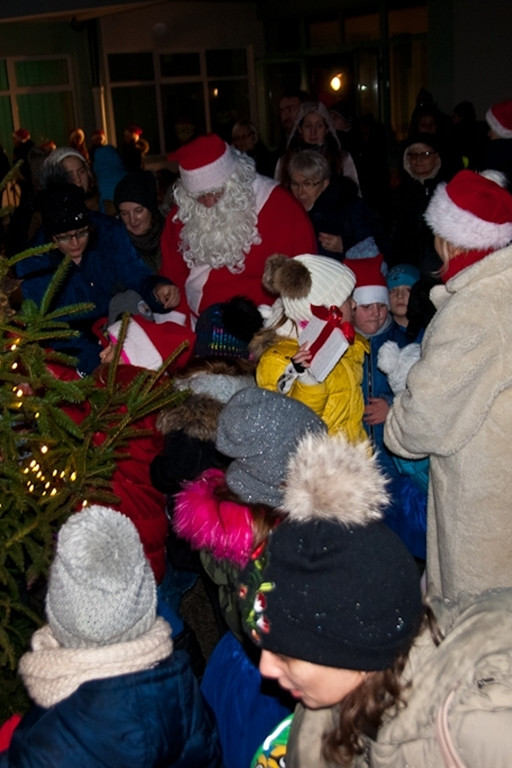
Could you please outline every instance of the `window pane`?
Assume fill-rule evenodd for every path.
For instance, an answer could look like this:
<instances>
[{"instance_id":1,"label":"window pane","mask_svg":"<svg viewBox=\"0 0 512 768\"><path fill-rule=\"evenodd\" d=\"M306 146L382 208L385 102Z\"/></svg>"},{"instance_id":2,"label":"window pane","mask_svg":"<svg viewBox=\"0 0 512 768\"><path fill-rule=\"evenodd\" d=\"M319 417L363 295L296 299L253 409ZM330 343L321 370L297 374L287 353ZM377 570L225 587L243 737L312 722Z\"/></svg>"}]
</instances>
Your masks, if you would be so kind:
<instances>
[{"instance_id":1,"label":"window pane","mask_svg":"<svg viewBox=\"0 0 512 768\"><path fill-rule=\"evenodd\" d=\"M155 88L146 86L138 87L120 87L112 89L112 96L117 137L117 145L120 149L122 145L124 129L130 124L135 124L143 129L143 137L150 145L149 154L159 154L161 150L159 144Z\"/></svg>"},{"instance_id":2,"label":"window pane","mask_svg":"<svg viewBox=\"0 0 512 768\"><path fill-rule=\"evenodd\" d=\"M180 77L200 75L200 57L198 53L182 53L178 54L164 54L160 56L160 61L161 73L163 77Z\"/></svg>"},{"instance_id":3,"label":"window pane","mask_svg":"<svg viewBox=\"0 0 512 768\"><path fill-rule=\"evenodd\" d=\"M248 83L245 79L241 81L219 81L209 83L209 92L211 123L212 131L218 134L227 142L231 142L231 128L238 119L249 117L249 106Z\"/></svg>"},{"instance_id":4,"label":"window pane","mask_svg":"<svg viewBox=\"0 0 512 768\"><path fill-rule=\"evenodd\" d=\"M2 144L8 155L11 157L13 144L12 139L13 126L10 97L6 96L0 96L0 136L2 139Z\"/></svg>"},{"instance_id":5,"label":"window pane","mask_svg":"<svg viewBox=\"0 0 512 768\"><path fill-rule=\"evenodd\" d=\"M6 64L5 60L0 60L0 90L7 90L9 86L8 81L7 71Z\"/></svg>"},{"instance_id":6,"label":"window pane","mask_svg":"<svg viewBox=\"0 0 512 768\"><path fill-rule=\"evenodd\" d=\"M379 104L378 57L376 51L366 50L362 50L359 55L359 80L357 86L357 94L359 107L358 111L360 115L369 114L376 116L379 114Z\"/></svg>"},{"instance_id":7,"label":"window pane","mask_svg":"<svg viewBox=\"0 0 512 768\"><path fill-rule=\"evenodd\" d=\"M411 115L416 103L417 94L422 86L428 85L427 57L426 42L419 40L390 46L390 96L391 122L392 128L398 141L402 140L406 137Z\"/></svg>"},{"instance_id":8,"label":"window pane","mask_svg":"<svg viewBox=\"0 0 512 768\"><path fill-rule=\"evenodd\" d=\"M224 50L216 50L206 51L207 76L211 77L213 76L217 77L238 76L247 74L247 58L245 49L226 49Z\"/></svg>"},{"instance_id":9,"label":"window pane","mask_svg":"<svg viewBox=\"0 0 512 768\"><path fill-rule=\"evenodd\" d=\"M206 129L203 95L203 88L201 83L193 83L189 84L175 84L163 86L161 90L164 121L165 143L165 151L172 151L195 136L204 133Z\"/></svg>"},{"instance_id":10,"label":"window pane","mask_svg":"<svg viewBox=\"0 0 512 768\"><path fill-rule=\"evenodd\" d=\"M18 87L42 86L57 85L67 85L69 81L68 75L67 62L64 58L57 60L44 60L15 62L16 79Z\"/></svg>"},{"instance_id":11,"label":"window pane","mask_svg":"<svg viewBox=\"0 0 512 768\"><path fill-rule=\"evenodd\" d=\"M154 80L154 75L153 58L152 53L148 52L147 53L109 54L108 58L110 81L115 82L142 81L150 81Z\"/></svg>"},{"instance_id":12,"label":"window pane","mask_svg":"<svg viewBox=\"0 0 512 768\"><path fill-rule=\"evenodd\" d=\"M270 147L275 147L285 140L281 127L279 103L283 94L292 93L301 88L301 78L302 74L300 61L272 63L265 64L263 77L267 85L266 91L267 97L266 107L268 128L267 143Z\"/></svg>"},{"instance_id":13,"label":"window pane","mask_svg":"<svg viewBox=\"0 0 512 768\"><path fill-rule=\"evenodd\" d=\"M50 139L60 146L68 144L69 134L74 126L74 114L72 93L67 91L58 93L28 94L20 94L17 99L19 111L19 122L21 126L29 130L33 141L38 144Z\"/></svg>"}]
</instances>

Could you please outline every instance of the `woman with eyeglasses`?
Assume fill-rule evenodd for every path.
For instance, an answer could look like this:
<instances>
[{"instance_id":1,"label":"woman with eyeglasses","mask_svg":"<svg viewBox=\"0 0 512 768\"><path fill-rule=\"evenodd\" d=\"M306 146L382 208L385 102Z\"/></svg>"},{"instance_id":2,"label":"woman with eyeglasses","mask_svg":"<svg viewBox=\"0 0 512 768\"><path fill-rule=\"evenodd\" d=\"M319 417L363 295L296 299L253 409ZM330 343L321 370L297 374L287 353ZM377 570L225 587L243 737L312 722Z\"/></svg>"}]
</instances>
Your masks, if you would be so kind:
<instances>
[{"instance_id":1,"label":"woman with eyeglasses","mask_svg":"<svg viewBox=\"0 0 512 768\"><path fill-rule=\"evenodd\" d=\"M328 161L320 154L313 150L304 150L293 155L290 159L288 170L291 192L305 209L313 225L317 239L319 254L342 260L349 249L370 236L377 242L382 253L386 253L387 249L382 226L375 211L358 195L357 185L350 179L344 176L335 183L331 183L331 171Z\"/></svg>"},{"instance_id":2,"label":"woman with eyeglasses","mask_svg":"<svg viewBox=\"0 0 512 768\"><path fill-rule=\"evenodd\" d=\"M390 225L391 243L390 265L402 263L410 264L418 268L422 274L430 274L439 270L441 263L435 251L433 236L423 218L424 213L439 182L447 180L442 156L440 152L439 139L435 134L424 133L415 135L407 141L404 148L402 180L393 193Z\"/></svg>"},{"instance_id":3,"label":"woman with eyeglasses","mask_svg":"<svg viewBox=\"0 0 512 768\"><path fill-rule=\"evenodd\" d=\"M88 210L82 189L74 184L54 184L39 192L37 202L42 218L43 226L33 245L39 245L50 242L55 244L54 250L32 256L19 262L16 266L18 278L22 278L23 297L40 304L56 271L65 257L70 261L67 272L52 301L51 309L69 307L84 302L92 303L94 309L62 317L79 335L75 338L63 340L52 339L52 346L78 358L77 370L82 374L89 374L99 365L101 348L92 329L94 322L108 314L110 300L117 293L131 289L140 294L153 312L167 313L179 302L179 290L166 278L156 276L138 255L130 241L123 225L112 217Z\"/></svg>"}]
</instances>

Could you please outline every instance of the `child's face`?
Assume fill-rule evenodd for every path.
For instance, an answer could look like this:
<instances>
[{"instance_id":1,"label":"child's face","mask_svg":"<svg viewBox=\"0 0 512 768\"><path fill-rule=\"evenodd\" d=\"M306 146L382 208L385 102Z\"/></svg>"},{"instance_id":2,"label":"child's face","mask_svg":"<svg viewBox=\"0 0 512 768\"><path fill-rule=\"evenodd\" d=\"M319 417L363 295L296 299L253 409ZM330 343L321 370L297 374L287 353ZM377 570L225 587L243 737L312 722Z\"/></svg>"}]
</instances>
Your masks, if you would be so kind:
<instances>
[{"instance_id":1,"label":"child's face","mask_svg":"<svg viewBox=\"0 0 512 768\"><path fill-rule=\"evenodd\" d=\"M354 313L354 323L357 329L368 335L372 335L378 332L385 322L388 314L388 309L386 304L376 302L368 305L357 304Z\"/></svg>"},{"instance_id":2,"label":"child's face","mask_svg":"<svg viewBox=\"0 0 512 768\"><path fill-rule=\"evenodd\" d=\"M398 321L403 321L406 317L411 289L410 285L399 285L389 290L390 310L394 317Z\"/></svg>"}]
</instances>

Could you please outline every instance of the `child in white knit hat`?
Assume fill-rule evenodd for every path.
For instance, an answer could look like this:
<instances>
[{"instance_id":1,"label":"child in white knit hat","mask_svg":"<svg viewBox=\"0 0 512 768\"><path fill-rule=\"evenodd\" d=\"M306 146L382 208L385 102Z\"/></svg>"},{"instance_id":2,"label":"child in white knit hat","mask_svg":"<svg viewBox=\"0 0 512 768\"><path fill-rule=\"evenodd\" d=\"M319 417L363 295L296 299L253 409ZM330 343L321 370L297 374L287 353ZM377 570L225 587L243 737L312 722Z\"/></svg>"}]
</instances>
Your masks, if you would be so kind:
<instances>
[{"instance_id":1,"label":"child in white knit hat","mask_svg":"<svg viewBox=\"0 0 512 768\"><path fill-rule=\"evenodd\" d=\"M109 765L136 768L143 766L218 768L220 759L216 730L199 691L186 652L173 650L170 625L156 614L156 583L136 529L126 516L109 508L93 506L70 517L59 532L56 555L51 568L46 603L47 623L32 636L31 650L21 658L19 672L35 705L16 728L8 752L0 756L0 764L21 768L36 767L68 768L70 764L98 768Z\"/></svg>"},{"instance_id":2,"label":"child in white knit hat","mask_svg":"<svg viewBox=\"0 0 512 768\"><path fill-rule=\"evenodd\" d=\"M348 267L330 258L317 255L303 254L290 259L276 254L267 260L263 280L265 288L279 297L273 306L264 331L258 336L253 348L254 354L260 354L256 375L259 386L296 398L312 408L326 424L331 434L342 431L351 442L360 442L366 437L362 424L364 404L361 386L365 353L369 350L367 341L352 328L352 321L354 305L352 294L355 284L355 276ZM324 335L333 338L331 332L343 341L342 354L332 356L330 371L325 375L317 375L312 367L315 343L310 340L303 342L305 332L318 320L324 325Z\"/></svg>"}]
</instances>

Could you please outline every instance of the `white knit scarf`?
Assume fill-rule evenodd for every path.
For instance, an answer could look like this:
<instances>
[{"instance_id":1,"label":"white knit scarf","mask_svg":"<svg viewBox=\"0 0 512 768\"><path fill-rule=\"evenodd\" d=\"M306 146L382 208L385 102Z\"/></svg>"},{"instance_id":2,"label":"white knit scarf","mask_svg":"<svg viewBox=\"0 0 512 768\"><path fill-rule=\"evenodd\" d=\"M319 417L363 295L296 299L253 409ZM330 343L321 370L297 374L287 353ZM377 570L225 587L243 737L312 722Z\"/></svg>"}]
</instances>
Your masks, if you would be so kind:
<instances>
[{"instance_id":1,"label":"white knit scarf","mask_svg":"<svg viewBox=\"0 0 512 768\"><path fill-rule=\"evenodd\" d=\"M148 669L172 654L173 647L170 625L160 616L148 632L134 640L100 647L79 649L65 648L59 644L48 624L35 632L32 638L32 650L23 655L19 664L19 672L33 701L44 708L48 708L58 703L76 691L82 683L92 680L104 679Z\"/></svg>"}]
</instances>

